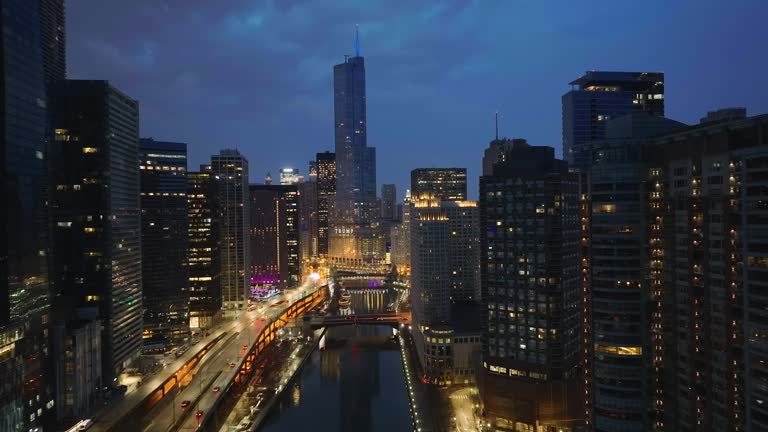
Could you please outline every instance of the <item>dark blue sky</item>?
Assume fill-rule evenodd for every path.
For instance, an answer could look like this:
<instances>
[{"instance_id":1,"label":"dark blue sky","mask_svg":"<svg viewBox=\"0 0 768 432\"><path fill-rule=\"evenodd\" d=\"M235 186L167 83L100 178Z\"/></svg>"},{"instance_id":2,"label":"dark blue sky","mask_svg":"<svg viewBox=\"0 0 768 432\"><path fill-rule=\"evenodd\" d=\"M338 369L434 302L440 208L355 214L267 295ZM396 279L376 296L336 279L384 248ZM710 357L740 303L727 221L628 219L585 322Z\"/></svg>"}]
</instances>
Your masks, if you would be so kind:
<instances>
[{"instance_id":1,"label":"dark blue sky","mask_svg":"<svg viewBox=\"0 0 768 432\"><path fill-rule=\"evenodd\" d=\"M107 79L141 104L141 136L188 143L191 169L204 162L221 148L239 148L250 161L251 182L261 182L265 173L286 166L299 167L304 174L317 151L333 150L332 66L354 51L354 23L360 23L362 54L366 59L369 135L368 144L377 148L378 183L396 183L401 197L412 168L436 166L468 167L471 197L475 198L483 151L494 134L494 111L501 113L501 135L527 138L531 144L553 146L561 153L561 94L569 89L568 82L590 69L660 71L666 72L666 115L691 124L708 110L729 106L746 106L749 114L768 113L768 0L655 0L633 1L508 0L458 1L279 0L269 1L219 0L71 0L67 1L68 65L70 78Z\"/></svg>"}]
</instances>

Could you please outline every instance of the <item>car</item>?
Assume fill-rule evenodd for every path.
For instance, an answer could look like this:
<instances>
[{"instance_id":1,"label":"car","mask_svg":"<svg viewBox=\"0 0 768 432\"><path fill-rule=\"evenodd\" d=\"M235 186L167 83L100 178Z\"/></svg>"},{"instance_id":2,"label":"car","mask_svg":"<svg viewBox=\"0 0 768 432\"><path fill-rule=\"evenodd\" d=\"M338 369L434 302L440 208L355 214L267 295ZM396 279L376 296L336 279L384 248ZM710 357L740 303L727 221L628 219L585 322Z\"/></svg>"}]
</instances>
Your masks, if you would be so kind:
<instances>
[{"instance_id":1,"label":"car","mask_svg":"<svg viewBox=\"0 0 768 432\"><path fill-rule=\"evenodd\" d=\"M191 401L187 400L185 400L180 403L181 408L186 408L191 405Z\"/></svg>"},{"instance_id":2,"label":"car","mask_svg":"<svg viewBox=\"0 0 768 432\"><path fill-rule=\"evenodd\" d=\"M236 365L236 363L235 362L231 362L230 365L230 367L234 368Z\"/></svg>"},{"instance_id":3,"label":"car","mask_svg":"<svg viewBox=\"0 0 768 432\"><path fill-rule=\"evenodd\" d=\"M217 386L212 389L213 393L217 393L222 389L218 386Z\"/></svg>"},{"instance_id":4,"label":"car","mask_svg":"<svg viewBox=\"0 0 768 432\"><path fill-rule=\"evenodd\" d=\"M81 420L77 425L77 430L79 431L83 431L87 430L93 425L93 421L91 419L87 419L85 420Z\"/></svg>"}]
</instances>

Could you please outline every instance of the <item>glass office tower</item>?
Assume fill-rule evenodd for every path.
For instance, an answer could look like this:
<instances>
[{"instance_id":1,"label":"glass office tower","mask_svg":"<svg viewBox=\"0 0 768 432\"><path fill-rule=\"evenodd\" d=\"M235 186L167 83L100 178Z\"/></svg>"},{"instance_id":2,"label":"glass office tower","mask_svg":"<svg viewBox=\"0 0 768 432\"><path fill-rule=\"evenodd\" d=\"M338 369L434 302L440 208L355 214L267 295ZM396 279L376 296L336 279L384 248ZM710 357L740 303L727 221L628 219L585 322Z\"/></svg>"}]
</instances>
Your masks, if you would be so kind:
<instances>
[{"instance_id":1,"label":"glass office tower","mask_svg":"<svg viewBox=\"0 0 768 432\"><path fill-rule=\"evenodd\" d=\"M603 139L606 121L637 111L646 111L659 116L664 116L664 74L659 72L621 72L589 71L569 84L574 88L562 96L563 148L563 156L571 168L588 168L591 160L590 142Z\"/></svg>"}]
</instances>

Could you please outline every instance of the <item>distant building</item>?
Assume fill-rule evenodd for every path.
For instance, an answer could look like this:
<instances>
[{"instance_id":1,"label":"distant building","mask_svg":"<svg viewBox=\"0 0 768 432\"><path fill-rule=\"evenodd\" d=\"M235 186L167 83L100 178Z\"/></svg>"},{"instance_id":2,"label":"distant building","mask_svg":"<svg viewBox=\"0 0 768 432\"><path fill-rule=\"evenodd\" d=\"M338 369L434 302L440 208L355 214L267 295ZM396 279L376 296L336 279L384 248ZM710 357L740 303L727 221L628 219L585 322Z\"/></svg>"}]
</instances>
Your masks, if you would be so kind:
<instances>
[{"instance_id":1,"label":"distant building","mask_svg":"<svg viewBox=\"0 0 768 432\"><path fill-rule=\"evenodd\" d=\"M300 252L299 257L302 269L304 265L309 264L310 259L318 255L318 211L317 207L318 201L317 191L318 183L315 181L307 181L299 184L298 189L299 224L298 222ZM300 274L307 274L303 270Z\"/></svg>"},{"instance_id":2,"label":"distant building","mask_svg":"<svg viewBox=\"0 0 768 432\"><path fill-rule=\"evenodd\" d=\"M658 116L664 116L664 74L659 72L620 72L590 71L570 83L573 89L562 96L563 146L563 156L571 168L589 168L591 153L589 143L604 138L605 121L637 111L645 111Z\"/></svg>"},{"instance_id":3,"label":"distant building","mask_svg":"<svg viewBox=\"0 0 768 432\"><path fill-rule=\"evenodd\" d=\"M298 209L299 193L296 185L249 185L250 200L250 246L252 251L250 265L250 286L267 284L286 288L295 287L300 279L299 244L299 213Z\"/></svg>"},{"instance_id":4,"label":"distant building","mask_svg":"<svg viewBox=\"0 0 768 432\"><path fill-rule=\"evenodd\" d=\"M579 283L578 258L579 224L578 213L579 199L578 176L569 173L567 163L554 158L554 148L521 145L508 151L505 160L494 165L492 173L480 178L480 210L482 309L484 314L482 360L479 389L485 417L495 429L572 431L583 424L579 340Z\"/></svg>"},{"instance_id":5,"label":"distant building","mask_svg":"<svg viewBox=\"0 0 768 432\"><path fill-rule=\"evenodd\" d=\"M318 171L317 161L315 160L311 160L308 165L309 167L309 177L307 180L312 182L316 182L317 181Z\"/></svg>"},{"instance_id":6,"label":"distant building","mask_svg":"<svg viewBox=\"0 0 768 432\"><path fill-rule=\"evenodd\" d=\"M466 168L421 168L412 170L411 175L411 195L415 201L423 198L430 197L445 201L465 201L467 198L467 187Z\"/></svg>"},{"instance_id":7,"label":"distant building","mask_svg":"<svg viewBox=\"0 0 768 432\"><path fill-rule=\"evenodd\" d=\"M505 138L493 140L485 151L482 163L483 163L482 175L491 175L493 171L493 166L497 163L505 161L506 159L507 152L518 147L524 147L528 145L526 140L520 138L510 139Z\"/></svg>"},{"instance_id":8,"label":"distant building","mask_svg":"<svg viewBox=\"0 0 768 432\"><path fill-rule=\"evenodd\" d=\"M407 190L404 202L401 207L402 211L400 222L392 225L390 234L391 240L391 264L395 265L398 271L406 274L410 274L411 262L411 239L410 235L411 229L411 222L412 204L410 190Z\"/></svg>"},{"instance_id":9,"label":"distant building","mask_svg":"<svg viewBox=\"0 0 768 432\"><path fill-rule=\"evenodd\" d=\"M317 154L317 208L318 230L318 255L322 257L327 257L329 249L329 221L330 209L335 198L336 188L336 168L335 153L326 152Z\"/></svg>"},{"instance_id":10,"label":"distant building","mask_svg":"<svg viewBox=\"0 0 768 432\"><path fill-rule=\"evenodd\" d=\"M56 103L54 111L55 140L51 147L52 172L52 225L53 229L55 289L53 293L55 321L67 321L78 307L98 307L102 328L102 378L105 383L110 383L139 358L141 351L143 302L140 197L139 142L139 119L138 104L105 81L68 80L59 83L54 91Z\"/></svg>"},{"instance_id":11,"label":"distant building","mask_svg":"<svg viewBox=\"0 0 768 432\"><path fill-rule=\"evenodd\" d=\"M381 200L380 219L385 220L397 220L397 196L396 185L392 184L383 184L381 192Z\"/></svg>"},{"instance_id":12,"label":"distant building","mask_svg":"<svg viewBox=\"0 0 768 432\"><path fill-rule=\"evenodd\" d=\"M221 265L222 269L221 276L222 306L225 311L232 311L246 308L246 299L249 294L249 276L245 270L250 260L250 245L248 239L249 212L248 199L248 160L236 150L226 149L211 157L211 173L217 177L219 203L220 207Z\"/></svg>"},{"instance_id":13,"label":"distant building","mask_svg":"<svg viewBox=\"0 0 768 432\"><path fill-rule=\"evenodd\" d=\"M188 257L188 212L186 171L187 167L187 146L183 143L156 141L152 139L141 139L139 147L139 161L141 192L140 198L142 230L142 282L144 297L144 340L155 343L175 344L182 343L189 335L189 275L187 263Z\"/></svg>"},{"instance_id":14,"label":"distant building","mask_svg":"<svg viewBox=\"0 0 768 432\"><path fill-rule=\"evenodd\" d=\"M188 262L189 275L190 317L189 323L191 330L212 328L220 318L222 305L221 278L221 242L220 237L221 207L219 201L219 180L211 171L211 166L201 166L200 172L187 172L188 228L189 253Z\"/></svg>"},{"instance_id":15,"label":"distant building","mask_svg":"<svg viewBox=\"0 0 768 432\"><path fill-rule=\"evenodd\" d=\"M299 175L299 169L295 168L283 168L279 170L280 185L294 185L299 184L303 180L303 176Z\"/></svg>"}]
</instances>

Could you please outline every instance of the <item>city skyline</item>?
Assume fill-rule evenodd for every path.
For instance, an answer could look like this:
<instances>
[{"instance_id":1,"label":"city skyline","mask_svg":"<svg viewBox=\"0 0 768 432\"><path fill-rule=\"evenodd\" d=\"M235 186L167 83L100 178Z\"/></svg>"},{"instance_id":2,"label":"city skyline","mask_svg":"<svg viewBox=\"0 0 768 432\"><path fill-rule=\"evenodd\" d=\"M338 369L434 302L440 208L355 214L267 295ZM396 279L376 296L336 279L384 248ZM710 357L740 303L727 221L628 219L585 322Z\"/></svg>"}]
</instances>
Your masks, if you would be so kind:
<instances>
[{"instance_id":1,"label":"city skyline","mask_svg":"<svg viewBox=\"0 0 768 432\"><path fill-rule=\"evenodd\" d=\"M76 431L106 432L194 430L451 431L471 432L768 431L768 102L761 43L768 7L722 6L713 0L635 7L596 0L592 7L457 0L405 7L368 2L317 5L299 0L232 0L215 9L203 0L78 1L65 14L65 0L0 0L0 168L4 206L0 221L0 430L9 432ZM607 61L611 64L572 73L573 65ZM333 119L332 152L326 150L324 132ZM120 32L131 22L130 43ZM99 73L83 77L66 68Z\"/></svg>"},{"instance_id":2,"label":"city skyline","mask_svg":"<svg viewBox=\"0 0 768 432\"><path fill-rule=\"evenodd\" d=\"M666 116L692 125L709 110L744 105L750 113L768 112L768 102L758 96L768 91L768 83L760 77L768 62L760 53L760 41L768 38L768 30L758 22L768 11L767 3L751 1L734 8L720 1L657 3L658 7L605 6L584 10L576 5L519 4L462 6L459 2L391 7L382 3L350 6L334 2L316 4L228 2L227 8L201 3L181 9L178 2L105 2L85 1L68 3L70 78L107 77L142 103L142 137L189 142L190 166L197 166L222 147L236 147L252 161L250 178L256 179L287 165L307 172L306 162L318 151L333 150L332 64L354 53L354 24L360 23L361 50L368 60L369 145L377 148L380 171L377 188L383 183L397 183L400 200L407 188L409 168L396 163L406 154L416 167L467 166L470 198L475 200L481 163L474 157L494 136L494 112L500 111L500 137L525 137L533 145L553 146L562 158L560 97L570 89L568 83L588 70L646 70L666 73ZM129 18L117 21L94 18L105 14ZM254 161L254 155L269 148L269 157ZM142 35L136 38L135 22L142 22ZM198 32L203 16L208 30ZM623 26L628 20L638 25Z\"/></svg>"}]
</instances>

